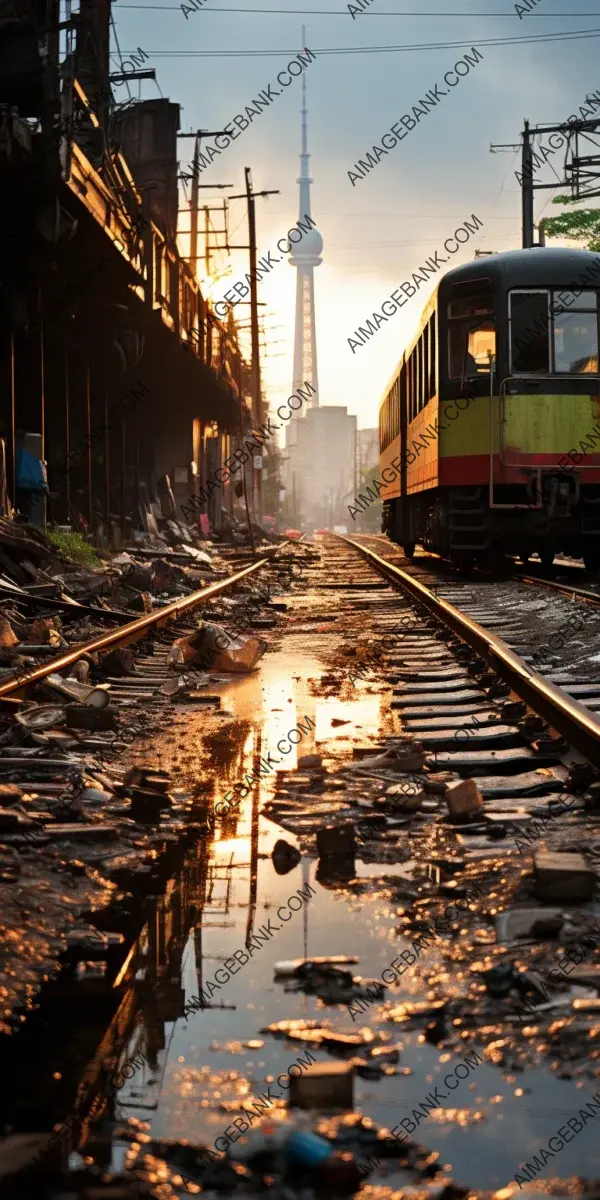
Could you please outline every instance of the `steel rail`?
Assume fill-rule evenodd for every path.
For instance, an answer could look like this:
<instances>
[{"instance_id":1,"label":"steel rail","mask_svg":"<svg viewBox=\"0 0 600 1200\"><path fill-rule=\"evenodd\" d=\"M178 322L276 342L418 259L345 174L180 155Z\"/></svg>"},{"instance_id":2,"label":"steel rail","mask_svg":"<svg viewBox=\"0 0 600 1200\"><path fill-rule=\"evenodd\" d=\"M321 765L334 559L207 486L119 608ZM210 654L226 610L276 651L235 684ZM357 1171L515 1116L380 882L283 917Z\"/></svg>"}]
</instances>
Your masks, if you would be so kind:
<instances>
[{"instance_id":1,"label":"steel rail","mask_svg":"<svg viewBox=\"0 0 600 1200\"><path fill-rule=\"evenodd\" d=\"M425 606L478 654L511 688L519 698L523 700L548 723L552 730L564 737L572 746L596 766L600 768L600 721L593 713L528 666L502 639L491 633L434 593L400 568L379 557L375 552L343 535L335 535L369 560L376 569L390 581L398 584Z\"/></svg>"},{"instance_id":2,"label":"steel rail","mask_svg":"<svg viewBox=\"0 0 600 1200\"><path fill-rule=\"evenodd\" d=\"M540 577L523 575L517 574L515 578L520 582L530 585L545 587L551 590L562 593L575 599L581 600L582 602L600 606L600 594L580 588L570 586L566 584Z\"/></svg>"},{"instance_id":3,"label":"steel rail","mask_svg":"<svg viewBox=\"0 0 600 1200\"><path fill-rule=\"evenodd\" d=\"M233 575L171 603L163 608L110 631L85 643L79 643L63 654L26 673L14 673L0 681L0 699L10 698L53 673L62 671L72 666L85 654L105 651L118 646L124 646L141 639L152 627L159 628L200 604L209 600L244 580L270 562L271 558L263 558Z\"/></svg>"},{"instance_id":4,"label":"steel rail","mask_svg":"<svg viewBox=\"0 0 600 1200\"><path fill-rule=\"evenodd\" d=\"M521 574L518 568L513 577L515 581L531 585L543 587L592 604L600 605L600 592L594 592L550 579L544 576ZM440 555L430 550L419 555L411 561L414 566L427 565L428 561L440 562L451 568L451 564L446 562ZM371 534L364 534L363 536L385 540L385 535ZM396 543L387 542L393 547ZM482 574L488 578L483 569Z\"/></svg>"}]
</instances>

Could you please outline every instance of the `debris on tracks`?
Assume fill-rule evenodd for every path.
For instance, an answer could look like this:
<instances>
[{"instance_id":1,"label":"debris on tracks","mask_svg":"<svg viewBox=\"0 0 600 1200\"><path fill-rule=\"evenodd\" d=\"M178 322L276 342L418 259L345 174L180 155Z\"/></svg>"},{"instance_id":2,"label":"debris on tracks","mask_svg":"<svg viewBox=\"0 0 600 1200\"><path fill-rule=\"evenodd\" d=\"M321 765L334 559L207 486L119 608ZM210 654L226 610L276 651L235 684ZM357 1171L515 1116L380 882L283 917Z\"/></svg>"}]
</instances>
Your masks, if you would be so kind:
<instances>
[{"instance_id":1,"label":"debris on tracks","mask_svg":"<svg viewBox=\"0 0 600 1200\"><path fill-rule=\"evenodd\" d=\"M268 643L262 639L231 634L212 623L204 622L197 631L174 641L169 657L169 664L176 669L194 665L219 671L242 673L252 671L267 649Z\"/></svg>"},{"instance_id":2,"label":"debris on tracks","mask_svg":"<svg viewBox=\"0 0 600 1200\"><path fill-rule=\"evenodd\" d=\"M207 692L214 674L170 675L167 661L173 633L153 630L151 637L135 646L118 646L103 655L87 654L72 667L39 680L20 703L0 708L0 889L0 1032L13 1033L66 951L68 934L86 912L102 912L122 886L134 891L142 903L146 887L151 891L160 875L157 865L170 846L188 835L203 837L209 826L206 798L191 785L184 789L157 785L158 770L142 783L127 781L129 747L135 738L147 738L171 717L176 700L202 698L204 710L218 712L220 698ZM45 597L32 598L17 587L11 592L3 646L0 650L0 676L25 675L45 661L41 649L51 658L106 631L107 622L121 626L129 617L123 607L129 593L138 594L123 581L122 569L140 561L140 548L116 556L112 563L83 572L77 564L69 564L37 530L31 537L48 571L78 578L101 579L103 595L95 594L96 607L63 601L49 618L43 607L54 602ZM209 542L209 549L185 555L186 563L200 564L214 578L225 577L240 567L237 561L215 551ZM238 628L248 612L241 606L252 598L254 615L269 605L270 595L261 582L244 581L236 607ZM180 596L198 589L177 575L169 589ZM180 636L193 635L196 618L190 614L177 623ZM229 610L223 625L213 627L224 637L228 634ZM160 561L171 556L168 546L156 554ZM159 607L174 596L154 596ZM14 561L24 539L15 539ZM41 650L34 655L33 633Z\"/></svg>"}]
</instances>

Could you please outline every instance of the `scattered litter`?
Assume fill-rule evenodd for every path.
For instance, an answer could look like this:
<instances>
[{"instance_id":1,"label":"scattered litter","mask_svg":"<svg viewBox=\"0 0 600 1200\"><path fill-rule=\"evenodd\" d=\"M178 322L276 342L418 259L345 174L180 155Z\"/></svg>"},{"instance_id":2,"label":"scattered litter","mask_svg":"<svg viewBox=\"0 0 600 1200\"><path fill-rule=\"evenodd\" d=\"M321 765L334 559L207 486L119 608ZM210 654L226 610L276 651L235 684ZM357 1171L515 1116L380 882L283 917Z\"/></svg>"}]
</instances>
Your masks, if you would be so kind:
<instances>
[{"instance_id":1,"label":"scattered litter","mask_svg":"<svg viewBox=\"0 0 600 1200\"><path fill-rule=\"evenodd\" d=\"M462 820L467 819L476 813L480 813L484 810L483 798L473 779L464 779L446 784L444 795L451 819Z\"/></svg>"},{"instance_id":2,"label":"scattered litter","mask_svg":"<svg viewBox=\"0 0 600 1200\"><path fill-rule=\"evenodd\" d=\"M290 1078L290 1089L289 1102L290 1108L317 1109L325 1111L330 1110L352 1110L354 1106L354 1068L352 1064L341 1062L316 1063L306 1067L302 1074Z\"/></svg>"},{"instance_id":3,"label":"scattered litter","mask_svg":"<svg viewBox=\"0 0 600 1200\"><path fill-rule=\"evenodd\" d=\"M208 667L212 670L238 673L252 671L267 649L267 644L264 640L254 637L234 636L213 624L205 623L193 634L176 639L169 654L169 663L176 668L189 665Z\"/></svg>"},{"instance_id":4,"label":"scattered litter","mask_svg":"<svg viewBox=\"0 0 600 1200\"><path fill-rule=\"evenodd\" d=\"M582 854L569 852L539 851L534 856L534 870L535 892L537 899L545 901L560 900L573 901L589 899L593 896L596 889L596 873Z\"/></svg>"}]
</instances>

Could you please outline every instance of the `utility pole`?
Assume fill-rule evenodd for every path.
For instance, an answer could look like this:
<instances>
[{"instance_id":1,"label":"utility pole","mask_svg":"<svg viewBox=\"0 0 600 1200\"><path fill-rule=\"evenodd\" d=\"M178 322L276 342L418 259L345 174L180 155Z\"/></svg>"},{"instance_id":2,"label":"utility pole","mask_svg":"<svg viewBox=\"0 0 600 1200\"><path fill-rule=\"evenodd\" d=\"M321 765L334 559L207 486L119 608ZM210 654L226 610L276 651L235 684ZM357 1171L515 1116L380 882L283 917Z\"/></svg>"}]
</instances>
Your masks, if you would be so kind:
<instances>
[{"instance_id":1,"label":"utility pole","mask_svg":"<svg viewBox=\"0 0 600 1200\"><path fill-rule=\"evenodd\" d=\"M191 209L190 240L190 258L193 263L194 278L196 275L197 251L198 219L199 164L200 140L198 134L195 139L192 168Z\"/></svg>"},{"instance_id":2,"label":"utility pole","mask_svg":"<svg viewBox=\"0 0 600 1200\"><path fill-rule=\"evenodd\" d=\"M204 230L205 238L205 272L207 279L210 275L210 257L209 234L209 230L210 210L208 206L204 206L204 210L205 226Z\"/></svg>"},{"instance_id":3,"label":"utility pole","mask_svg":"<svg viewBox=\"0 0 600 1200\"><path fill-rule=\"evenodd\" d=\"M523 248L530 248L534 246L534 199L533 176L533 165L531 135L529 121L525 120L523 133L522 156L522 244Z\"/></svg>"},{"instance_id":4,"label":"utility pole","mask_svg":"<svg viewBox=\"0 0 600 1200\"><path fill-rule=\"evenodd\" d=\"M214 137L226 134L226 130L218 131L197 130L190 133L180 133L176 136L183 138L194 137L194 146L191 180L192 181L191 202L190 253L190 261L196 264L198 257L197 250L198 228L198 191L201 186L221 186L226 187L234 185L199 185L199 167L200 141L202 137ZM196 269L194 264L194 275Z\"/></svg>"},{"instance_id":5,"label":"utility pole","mask_svg":"<svg viewBox=\"0 0 600 1200\"><path fill-rule=\"evenodd\" d=\"M593 142L592 136L600 131L600 118L589 120L571 120L559 125L543 124L531 127L529 121L525 121L520 145L508 144L490 145L490 152L494 153L500 150L521 151L522 162L520 183L522 191L522 248L545 245L545 229L541 225L539 242L535 243L534 204L534 193L539 190L554 190L559 186L569 190L573 200L586 200L600 195L600 159L597 154L581 155L579 147L580 139L589 142L597 149L597 143ZM555 170L556 179L551 182L539 182L535 180L535 171L541 164L540 157L534 153L533 145L535 137L557 135L567 147L563 170L564 178L560 179Z\"/></svg>"},{"instance_id":6,"label":"utility pole","mask_svg":"<svg viewBox=\"0 0 600 1200\"><path fill-rule=\"evenodd\" d=\"M258 429L262 422L261 377L260 370L260 351L258 317L256 223L255 216L255 198L279 194L279 190L254 192L252 187L251 168L245 167L246 190L244 194L230 197L230 199L247 199L249 242L248 247L229 247L249 250L249 261L251 337L251 388L253 428ZM260 523L262 519L262 456L255 456L261 459L261 467L253 466L253 504L255 515Z\"/></svg>"},{"instance_id":7,"label":"utility pole","mask_svg":"<svg viewBox=\"0 0 600 1200\"><path fill-rule=\"evenodd\" d=\"M250 282L251 359L251 389L253 421L255 428L259 428L262 422L262 409L259 336L256 274L257 260L255 202L252 187L251 172L249 168L245 168L245 177L248 214ZM255 469L256 456L253 462L253 490L255 497L255 509L260 523L262 520L262 455L260 471Z\"/></svg>"},{"instance_id":8,"label":"utility pole","mask_svg":"<svg viewBox=\"0 0 600 1200\"><path fill-rule=\"evenodd\" d=\"M194 255L190 252L188 259L189 263L204 259L207 277L210 273L210 261L211 257L210 238L210 213L217 212L223 215L224 223L224 230L212 228L212 234L225 236L226 245L222 248L215 242L215 250L226 250L228 238L228 214L227 203L225 199L222 206L214 205L197 206L197 213L203 210L205 217L205 224L204 228L205 246L204 253ZM178 235L191 234L192 230L178 228ZM230 187L234 184L216 185L222 187ZM199 185L199 187L206 186L208 189L209 185ZM192 210L191 206L189 210L191 216ZM190 244L190 251L193 249Z\"/></svg>"}]
</instances>

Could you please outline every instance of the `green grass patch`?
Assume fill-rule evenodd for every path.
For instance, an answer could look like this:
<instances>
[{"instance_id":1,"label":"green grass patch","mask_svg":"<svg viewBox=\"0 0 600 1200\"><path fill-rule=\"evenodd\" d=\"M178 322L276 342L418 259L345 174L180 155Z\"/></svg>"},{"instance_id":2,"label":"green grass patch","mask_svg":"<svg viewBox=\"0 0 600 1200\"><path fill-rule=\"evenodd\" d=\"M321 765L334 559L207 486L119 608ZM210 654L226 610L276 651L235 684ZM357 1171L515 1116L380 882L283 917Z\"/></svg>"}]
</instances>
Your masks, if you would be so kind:
<instances>
[{"instance_id":1,"label":"green grass patch","mask_svg":"<svg viewBox=\"0 0 600 1200\"><path fill-rule=\"evenodd\" d=\"M62 553L67 556L75 563L92 567L104 565L101 559L95 549L78 533L72 532L68 533L49 529L47 533L48 540Z\"/></svg>"}]
</instances>

